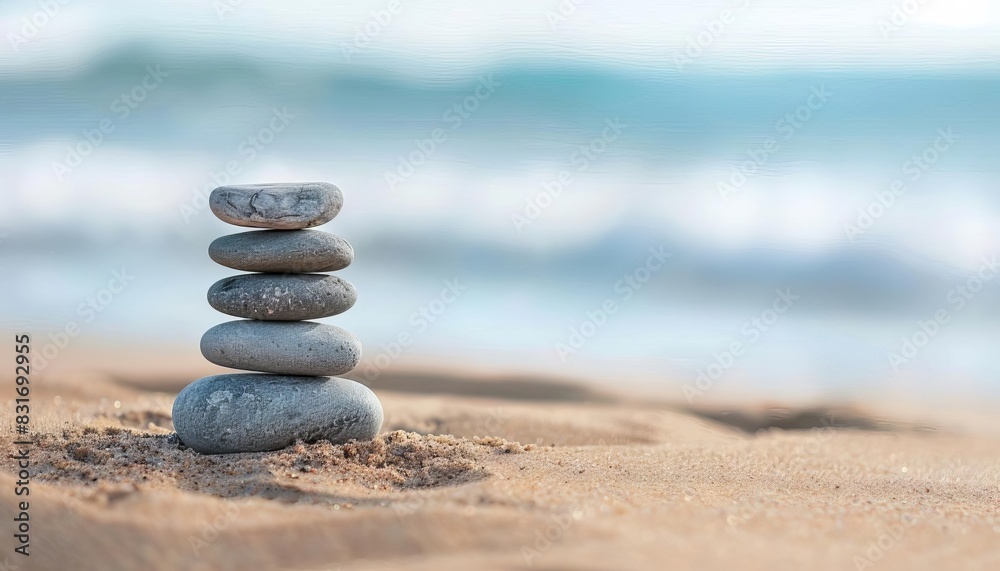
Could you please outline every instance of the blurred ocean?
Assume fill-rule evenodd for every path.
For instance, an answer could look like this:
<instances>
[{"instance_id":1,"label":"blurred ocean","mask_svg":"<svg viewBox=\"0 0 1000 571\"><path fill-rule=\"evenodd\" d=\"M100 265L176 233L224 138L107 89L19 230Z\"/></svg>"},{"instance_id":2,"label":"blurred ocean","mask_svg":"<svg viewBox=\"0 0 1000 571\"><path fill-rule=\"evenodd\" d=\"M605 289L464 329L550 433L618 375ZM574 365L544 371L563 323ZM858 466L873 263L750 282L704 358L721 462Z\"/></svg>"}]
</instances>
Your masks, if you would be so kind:
<instances>
[{"instance_id":1,"label":"blurred ocean","mask_svg":"<svg viewBox=\"0 0 1000 571\"><path fill-rule=\"evenodd\" d=\"M349 32L321 47L269 51L273 37L259 45L243 34L191 43L128 37L78 58L38 41L0 59L0 269L5 279L0 311L8 328L47 332L78 321L85 335L115 341L196 344L205 329L227 318L210 309L204 295L211 283L233 272L210 262L206 246L217 236L235 231L203 209L205 192L224 182L330 181L346 192L343 214L322 229L345 236L356 248L357 262L342 273L361 293L355 309L328 320L360 334L369 359L384 353L393 367L422 358L509 372L540 372L655 388L676 396L704 372L714 378L711 389L738 395L847 397L873 391L903 391L930 396L958 393L998 396L1000 365L991 352L1000 331L1000 284L990 268L1000 247L1000 59L975 56L942 61L800 61L794 65L720 65L710 58L674 65L684 45L640 61L625 53L517 51L437 60L371 48L355 56L344 55L354 36ZM95 315L79 308L122 268L136 278ZM449 279L466 287L454 304L435 302ZM391 344L402 332L414 340L397 360ZM651 247L671 256L646 273ZM598 310L611 299L616 310L604 320ZM775 305L779 290L798 299Z\"/></svg>"}]
</instances>

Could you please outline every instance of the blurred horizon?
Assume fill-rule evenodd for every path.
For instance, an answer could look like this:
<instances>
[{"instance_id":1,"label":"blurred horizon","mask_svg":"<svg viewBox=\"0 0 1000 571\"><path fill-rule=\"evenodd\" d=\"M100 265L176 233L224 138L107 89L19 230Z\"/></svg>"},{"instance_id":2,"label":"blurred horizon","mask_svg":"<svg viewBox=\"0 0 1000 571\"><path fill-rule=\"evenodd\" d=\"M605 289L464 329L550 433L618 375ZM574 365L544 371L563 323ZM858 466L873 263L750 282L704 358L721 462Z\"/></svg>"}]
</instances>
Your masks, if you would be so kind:
<instances>
[{"instance_id":1,"label":"blurred horizon","mask_svg":"<svg viewBox=\"0 0 1000 571\"><path fill-rule=\"evenodd\" d=\"M294 17L262 2L245 1L216 12L216 3L64 5L25 43L10 43L40 5L13 1L0 9L0 177L0 250L9 292L0 303L8 325L44 333L84 319L76 309L123 267L137 277L83 328L86 337L192 343L211 325L227 320L204 301L210 283L236 272L211 263L206 247L218 235L250 230L223 224L203 206L203 195L219 184L318 180L336 183L346 194L342 214L322 228L352 242L357 261L339 274L356 284L361 298L351 311L327 320L358 333L373 360L404 332L415 340L399 360L427 357L504 370L594 375L650 378L675 397L715 365L723 372L709 390L772 396L804 393L832 397L890 389L929 397L953 391L997 398L1000 368L990 357L991 338L999 334L1000 296L991 268L1000 244L1000 161L1000 7L978 0L923 6L897 27L892 2L807 3L794 9L778 2L622 3L615 8L588 3L441 5L295 2ZM413 315L431 304L449 279L468 288L422 329ZM792 292L798 299L768 323L779 292ZM610 298L617 309L604 321L594 317ZM653 270L650 248L670 256ZM735 342L745 353L726 357Z\"/></svg>"}]
</instances>

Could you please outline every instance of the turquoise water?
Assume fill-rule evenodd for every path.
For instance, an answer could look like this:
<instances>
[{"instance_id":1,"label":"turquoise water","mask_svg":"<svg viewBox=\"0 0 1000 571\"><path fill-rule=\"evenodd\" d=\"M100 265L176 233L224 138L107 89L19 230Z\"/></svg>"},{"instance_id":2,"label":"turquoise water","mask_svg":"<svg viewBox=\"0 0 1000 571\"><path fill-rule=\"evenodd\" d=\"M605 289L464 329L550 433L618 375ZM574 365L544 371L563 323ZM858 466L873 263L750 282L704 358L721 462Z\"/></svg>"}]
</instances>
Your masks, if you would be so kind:
<instances>
[{"instance_id":1,"label":"turquoise water","mask_svg":"<svg viewBox=\"0 0 1000 571\"><path fill-rule=\"evenodd\" d=\"M0 76L0 190L8 207L0 213L5 291L0 308L10 323L47 332L75 320L94 338L195 343L205 329L222 319L203 300L209 284L229 273L208 261L207 244L230 230L203 208L204 192L228 181L327 180L343 187L347 201L342 215L325 228L351 239L359 256L344 274L362 293L355 310L329 320L360 333L370 359L396 367L417 362L445 362L503 371L536 371L651 387L681 397L684 384L715 390L770 395L851 396L885 388L934 395L960 390L996 396L998 365L990 356L1000 307L1000 289L989 268L1000 243L998 180L1000 141L1000 71L989 65L824 65L758 69L640 65L531 54L450 67L393 56L347 63L311 53L299 62L225 49L196 49L136 40L89 56L83 63L30 70L8 65ZM89 321L79 308L122 267L138 277ZM437 301L447 279L467 286L450 306ZM650 248L669 255L650 263ZM400 333L413 341L396 351Z\"/></svg>"}]
</instances>

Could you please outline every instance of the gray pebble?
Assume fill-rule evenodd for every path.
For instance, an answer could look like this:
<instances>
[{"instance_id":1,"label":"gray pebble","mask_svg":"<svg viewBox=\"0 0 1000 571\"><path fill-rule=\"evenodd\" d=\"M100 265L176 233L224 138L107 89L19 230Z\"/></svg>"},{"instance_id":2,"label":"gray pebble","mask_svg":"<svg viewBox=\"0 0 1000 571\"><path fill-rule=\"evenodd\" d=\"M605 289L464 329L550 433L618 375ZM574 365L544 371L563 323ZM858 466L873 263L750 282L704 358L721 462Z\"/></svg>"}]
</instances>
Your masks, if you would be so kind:
<instances>
[{"instance_id":1,"label":"gray pebble","mask_svg":"<svg viewBox=\"0 0 1000 571\"><path fill-rule=\"evenodd\" d=\"M224 367L288 375L329 376L343 374L352 370L360 360L362 349L360 341L354 334L335 326L306 321L292 322L238 320L222 323L208 330L201 339L201 353L211 362Z\"/></svg>"},{"instance_id":2,"label":"gray pebble","mask_svg":"<svg viewBox=\"0 0 1000 571\"><path fill-rule=\"evenodd\" d=\"M209 248L209 256L217 263L236 270L273 273L294 272L299 273L336 271L348 267L354 259L354 250L348 242L339 236L316 230L264 230L238 233L221 237L212 242Z\"/></svg>"},{"instance_id":3,"label":"gray pebble","mask_svg":"<svg viewBox=\"0 0 1000 571\"><path fill-rule=\"evenodd\" d=\"M342 192L335 186L328 183L272 183L264 184L221 186L213 190L209 199L210 208L215 215L225 222L239 226L278 229L298 229L314 227L332 220L340 210L343 204Z\"/></svg>"},{"instance_id":4,"label":"gray pebble","mask_svg":"<svg viewBox=\"0 0 1000 571\"><path fill-rule=\"evenodd\" d=\"M338 277L319 274L244 274L222 279L214 284L208 291L208 302L214 309L232 316L251 319L275 321L294 321L323 318L343 313L352 307L357 299L357 292L352 284Z\"/></svg>"},{"instance_id":5,"label":"gray pebble","mask_svg":"<svg viewBox=\"0 0 1000 571\"><path fill-rule=\"evenodd\" d=\"M224 374L202 378L183 389L174 401L172 414L174 427L181 441L198 452L208 454L270 451L287 447L299 439L308 442L327 440L339 444L352 440L370 440L378 434L383 420L382 406L371 390L357 382L341 378L248 374Z\"/></svg>"}]
</instances>

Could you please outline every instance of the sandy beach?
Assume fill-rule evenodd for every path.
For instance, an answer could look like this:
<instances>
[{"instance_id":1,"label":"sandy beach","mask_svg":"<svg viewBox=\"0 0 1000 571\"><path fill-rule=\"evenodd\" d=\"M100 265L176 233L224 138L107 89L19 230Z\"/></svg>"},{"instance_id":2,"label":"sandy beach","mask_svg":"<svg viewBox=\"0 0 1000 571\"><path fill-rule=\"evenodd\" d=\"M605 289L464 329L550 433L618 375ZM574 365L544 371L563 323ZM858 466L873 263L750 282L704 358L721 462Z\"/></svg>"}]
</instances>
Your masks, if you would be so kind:
<instances>
[{"instance_id":1,"label":"sandy beach","mask_svg":"<svg viewBox=\"0 0 1000 571\"><path fill-rule=\"evenodd\" d=\"M455 2L317 0L161 2L0 1L0 324L3 379L0 389L0 571L275 571L658 570L681 571L1000 570L1000 213L1000 0L829 2L519 0Z\"/></svg>"},{"instance_id":2,"label":"sandy beach","mask_svg":"<svg viewBox=\"0 0 1000 571\"><path fill-rule=\"evenodd\" d=\"M172 432L170 409L173 396L202 364L163 358L163 364L137 358L118 371L55 368L34 385L35 410L30 501L30 559L14 555L11 533L2 535L8 569L150 570L271 569L294 570L379 569L995 569L1000 560L1000 440L994 426L929 422L903 410L892 414L854 408L782 409L765 405L695 410L547 379L506 381L426 373L385 375L372 384L385 405L386 421L377 441L345 445L301 444L273 453L202 456L182 446ZM3 426L2 488L14 490L18 449L12 442L12 426ZM12 501L4 501L0 515L8 523L17 515ZM142 367L162 373L142 376Z\"/></svg>"}]
</instances>

